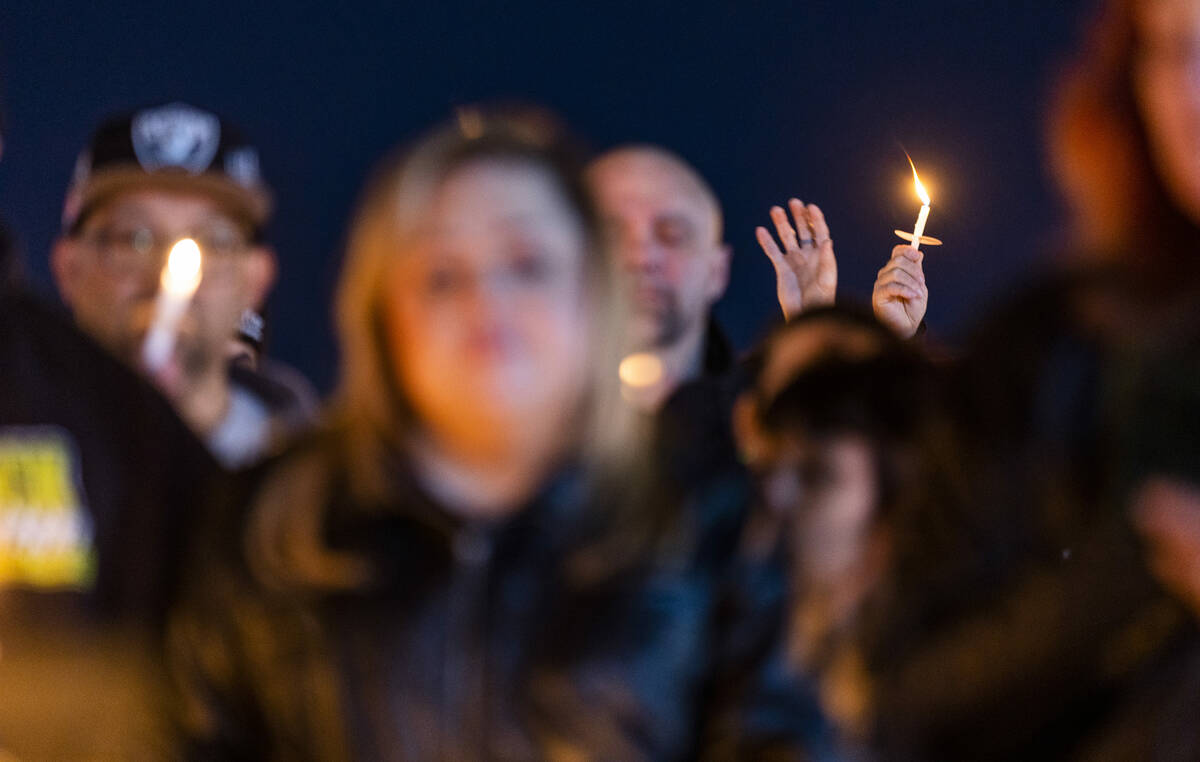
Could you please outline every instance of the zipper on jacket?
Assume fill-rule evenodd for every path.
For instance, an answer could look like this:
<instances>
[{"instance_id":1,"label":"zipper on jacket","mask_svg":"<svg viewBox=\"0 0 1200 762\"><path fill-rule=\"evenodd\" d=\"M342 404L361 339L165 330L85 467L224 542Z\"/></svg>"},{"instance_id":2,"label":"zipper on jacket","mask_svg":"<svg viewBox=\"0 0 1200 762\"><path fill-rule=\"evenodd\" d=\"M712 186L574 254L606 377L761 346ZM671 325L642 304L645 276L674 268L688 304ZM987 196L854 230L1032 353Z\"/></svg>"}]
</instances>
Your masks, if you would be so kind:
<instances>
[{"instance_id":1,"label":"zipper on jacket","mask_svg":"<svg viewBox=\"0 0 1200 762\"><path fill-rule=\"evenodd\" d=\"M449 605L443 671L443 721L441 745L443 760L456 762L489 759L486 707L486 649L487 593L493 549L493 540L482 528L466 526L454 536L452 546L454 561L448 592Z\"/></svg>"}]
</instances>

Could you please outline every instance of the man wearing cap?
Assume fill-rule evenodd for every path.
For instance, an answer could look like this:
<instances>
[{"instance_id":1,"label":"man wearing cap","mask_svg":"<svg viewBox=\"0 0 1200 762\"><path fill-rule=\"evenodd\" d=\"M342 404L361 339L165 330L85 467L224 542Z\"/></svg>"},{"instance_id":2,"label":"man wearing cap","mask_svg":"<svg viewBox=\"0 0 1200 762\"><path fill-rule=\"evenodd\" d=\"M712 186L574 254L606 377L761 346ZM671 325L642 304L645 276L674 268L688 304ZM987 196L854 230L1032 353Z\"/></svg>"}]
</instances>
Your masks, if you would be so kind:
<instances>
[{"instance_id":1,"label":"man wearing cap","mask_svg":"<svg viewBox=\"0 0 1200 762\"><path fill-rule=\"evenodd\" d=\"M163 708L167 691L160 651L162 621L173 598L183 546L203 508L199 497L218 470L209 453L150 384L101 349L59 309L0 276L0 759L170 759L172 733Z\"/></svg>"},{"instance_id":2,"label":"man wearing cap","mask_svg":"<svg viewBox=\"0 0 1200 762\"><path fill-rule=\"evenodd\" d=\"M201 281L182 319L174 351L163 366L145 370L175 406L182 418L204 439L220 462L228 468L244 467L262 456L276 438L304 420L287 391L278 394L270 381L241 372L232 376L227 361L230 339L236 335L243 312L262 303L277 274L275 254L261 240L271 207L271 196L260 175L257 151L229 124L209 112L181 103L144 109L103 123L79 158L64 209L62 234L53 247L51 266L59 291L78 324L123 361L141 367L141 347L154 316L163 267L172 244L187 237L198 243L202 262Z\"/></svg>"}]
</instances>

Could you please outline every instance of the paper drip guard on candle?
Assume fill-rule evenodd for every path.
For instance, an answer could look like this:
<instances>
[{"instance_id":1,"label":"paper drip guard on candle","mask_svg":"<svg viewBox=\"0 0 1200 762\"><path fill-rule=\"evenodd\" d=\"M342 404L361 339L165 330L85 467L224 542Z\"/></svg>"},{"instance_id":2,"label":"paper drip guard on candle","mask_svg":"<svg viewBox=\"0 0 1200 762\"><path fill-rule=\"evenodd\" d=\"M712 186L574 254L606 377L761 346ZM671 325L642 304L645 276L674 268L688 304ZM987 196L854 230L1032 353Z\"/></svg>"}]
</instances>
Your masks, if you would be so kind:
<instances>
[{"instance_id":1,"label":"paper drip guard on candle","mask_svg":"<svg viewBox=\"0 0 1200 762\"><path fill-rule=\"evenodd\" d=\"M923 245L938 246L943 245L943 242L939 239L933 237L921 235L920 242ZM914 237L912 233L895 228L894 233L900 238L911 243Z\"/></svg>"},{"instance_id":2,"label":"paper drip guard on candle","mask_svg":"<svg viewBox=\"0 0 1200 762\"><path fill-rule=\"evenodd\" d=\"M180 322L202 279L202 259L200 250L194 239L186 238L175 243L169 254L161 276L160 289L156 300L154 318L145 338L142 348L142 361L146 369L152 372L158 372L167 364L174 350Z\"/></svg>"}]
</instances>

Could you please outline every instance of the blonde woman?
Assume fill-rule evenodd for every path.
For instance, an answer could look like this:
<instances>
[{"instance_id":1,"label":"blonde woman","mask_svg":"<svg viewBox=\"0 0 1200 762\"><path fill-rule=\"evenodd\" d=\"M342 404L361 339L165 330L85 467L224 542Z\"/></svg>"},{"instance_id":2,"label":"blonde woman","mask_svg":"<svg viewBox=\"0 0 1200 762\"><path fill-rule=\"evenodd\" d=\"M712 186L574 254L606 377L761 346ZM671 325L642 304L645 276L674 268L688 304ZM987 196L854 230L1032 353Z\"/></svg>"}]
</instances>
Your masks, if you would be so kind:
<instances>
[{"instance_id":1,"label":"blonde woman","mask_svg":"<svg viewBox=\"0 0 1200 762\"><path fill-rule=\"evenodd\" d=\"M174 618L172 648L184 698L183 722L191 750L207 756L294 759L670 759L741 742L744 724L736 719L762 656L749 647L732 648L724 639L719 563L694 551L707 529L701 520L682 521L650 489L645 450L615 385L621 309L598 221L577 165L551 131L527 121L477 116L433 133L380 175L365 199L350 238L337 306L344 376L329 430L231 488L226 503L237 507L203 544L191 603ZM242 539L224 556L217 550L231 535Z\"/></svg>"}]
</instances>

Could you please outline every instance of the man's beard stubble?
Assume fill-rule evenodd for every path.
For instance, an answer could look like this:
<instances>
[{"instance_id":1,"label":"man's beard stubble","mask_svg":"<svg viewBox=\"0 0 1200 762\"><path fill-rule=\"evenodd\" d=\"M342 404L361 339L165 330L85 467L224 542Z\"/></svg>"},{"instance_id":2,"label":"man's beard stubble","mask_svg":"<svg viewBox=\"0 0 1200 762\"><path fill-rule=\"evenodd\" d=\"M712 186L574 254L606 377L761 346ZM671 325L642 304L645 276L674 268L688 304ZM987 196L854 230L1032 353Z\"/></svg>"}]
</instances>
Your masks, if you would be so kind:
<instances>
[{"instance_id":1,"label":"man's beard stubble","mask_svg":"<svg viewBox=\"0 0 1200 762\"><path fill-rule=\"evenodd\" d=\"M672 346L681 340L686 330L686 324L679 302L674 293L660 289L657 293L654 305L638 305L636 313L640 320L653 326L646 336L642 337L642 350L661 350Z\"/></svg>"}]
</instances>

